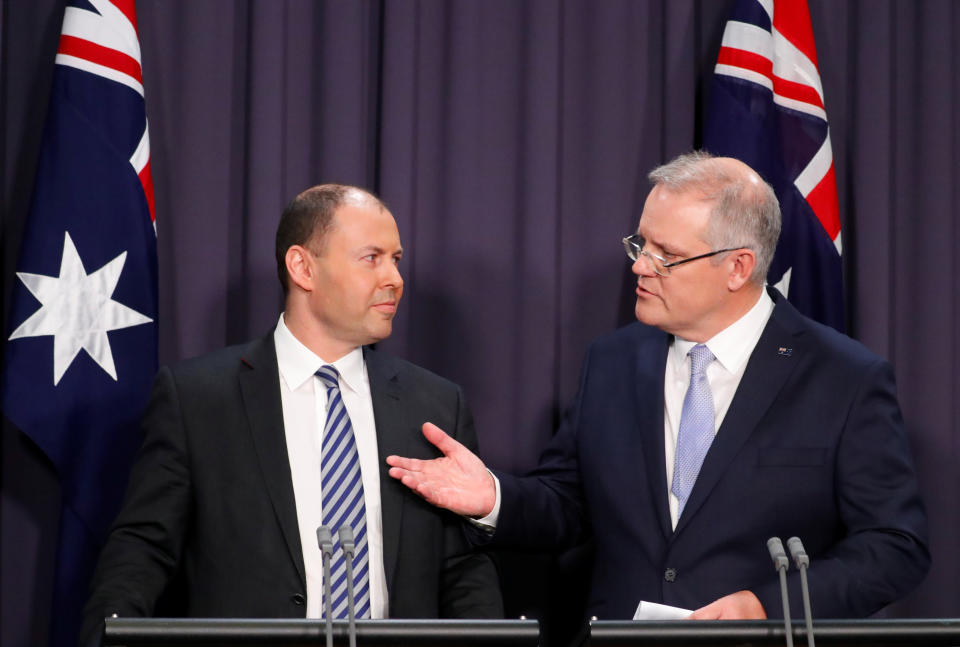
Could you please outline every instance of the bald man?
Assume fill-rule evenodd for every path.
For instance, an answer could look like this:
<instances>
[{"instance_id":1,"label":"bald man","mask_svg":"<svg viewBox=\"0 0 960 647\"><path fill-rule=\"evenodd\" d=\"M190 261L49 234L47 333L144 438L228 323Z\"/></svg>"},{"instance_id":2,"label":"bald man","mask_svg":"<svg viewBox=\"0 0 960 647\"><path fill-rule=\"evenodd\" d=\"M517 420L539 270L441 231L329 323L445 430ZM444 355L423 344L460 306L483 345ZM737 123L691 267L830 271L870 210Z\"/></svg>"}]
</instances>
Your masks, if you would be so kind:
<instances>
[{"instance_id":1,"label":"bald man","mask_svg":"<svg viewBox=\"0 0 960 647\"><path fill-rule=\"evenodd\" d=\"M808 574L815 617L865 617L907 593L921 581L929 567L926 522L895 390L891 366L856 342L799 314L765 279L780 232L780 209L773 190L742 162L692 152L650 172L652 187L635 233L622 241L636 277L636 323L595 340L586 357L575 404L533 473L523 478L487 471L482 463L437 427L426 427L425 434L445 455L429 462L389 456L390 474L434 504L468 516L488 529L481 539L504 545L570 547L592 533L596 548L587 614L604 619L631 618L641 600L693 610L693 619L754 619L782 615L777 577L765 547L767 538L800 536L812 561ZM791 615L802 615L800 595L793 595Z\"/></svg>"},{"instance_id":2,"label":"bald man","mask_svg":"<svg viewBox=\"0 0 960 647\"><path fill-rule=\"evenodd\" d=\"M473 420L460 387L428 371L368 347L388 336L404 289L399 266L403 251L395 219L379 199L358 187L326 183L301 192L285 209L278 225L275 246L278 273L285 295L285 307L274 329L263 338L160 370L144 421L145 440L132 474L125 502L100 557L85 615L83 645L98 644L106 616L151 616L172 579L179 579L178 612L191 617L272 618L323 618L323 563L316 530L323 524L333 531L331 616L339 619L348 616L346 556L338 540L338 529L351 526L356 543L353 570L357 618L501 618L503 611L496 570L488 557L471 550L458 516L428 505L387 475L386 455L402 452L429 459L440 454L420 434L424 421L443 423L464 447L477 448Z\"/></svg>"}]
</instances>

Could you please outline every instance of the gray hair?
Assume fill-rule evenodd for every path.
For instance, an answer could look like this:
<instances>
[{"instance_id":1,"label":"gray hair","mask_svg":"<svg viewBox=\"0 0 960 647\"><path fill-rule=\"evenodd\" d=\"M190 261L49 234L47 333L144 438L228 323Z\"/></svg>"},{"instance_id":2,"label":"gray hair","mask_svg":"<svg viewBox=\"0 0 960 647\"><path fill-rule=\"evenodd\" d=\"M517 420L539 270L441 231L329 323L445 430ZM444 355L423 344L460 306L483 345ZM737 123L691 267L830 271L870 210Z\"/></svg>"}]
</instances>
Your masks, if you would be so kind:
<instances>
[{"instance_id":1,"label":"gray hair","mask_svg":"<svg viewBox=\"0 0 960 647\"><path fill-rule=\"evenodd\" d=\"M771 186L745 165L738 169L742 163L731 164L729 159L717 158L705 151L695 151L680 156L650 172L648 178L656 186L661 186L673 193L699 192L703 199L713 203L705 241L715 249L748 247L756 255L756 264L750 279L754 284L763 285L775 252L781 228L781 215L779 203Z\"/></svg>"}]
</instances>

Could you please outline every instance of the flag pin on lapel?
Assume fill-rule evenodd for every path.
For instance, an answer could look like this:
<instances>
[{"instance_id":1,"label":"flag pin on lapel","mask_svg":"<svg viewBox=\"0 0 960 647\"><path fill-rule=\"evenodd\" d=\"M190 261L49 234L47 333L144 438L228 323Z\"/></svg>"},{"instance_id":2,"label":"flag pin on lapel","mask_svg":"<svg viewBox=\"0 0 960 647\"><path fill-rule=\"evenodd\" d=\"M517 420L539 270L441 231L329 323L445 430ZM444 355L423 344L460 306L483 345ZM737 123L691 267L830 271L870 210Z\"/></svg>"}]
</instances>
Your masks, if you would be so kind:
<instances>
[{"instance_id":1,"label":"flag pin on lapel","mask_svg":"<svg viewBox=\"0 0 960 647\"><path fill-rule=\"evenodd\" d=\"M793 348L779 347L778 351L778 355L785 357L791 357L793 352Z\"/></svg>"}]
</instances>

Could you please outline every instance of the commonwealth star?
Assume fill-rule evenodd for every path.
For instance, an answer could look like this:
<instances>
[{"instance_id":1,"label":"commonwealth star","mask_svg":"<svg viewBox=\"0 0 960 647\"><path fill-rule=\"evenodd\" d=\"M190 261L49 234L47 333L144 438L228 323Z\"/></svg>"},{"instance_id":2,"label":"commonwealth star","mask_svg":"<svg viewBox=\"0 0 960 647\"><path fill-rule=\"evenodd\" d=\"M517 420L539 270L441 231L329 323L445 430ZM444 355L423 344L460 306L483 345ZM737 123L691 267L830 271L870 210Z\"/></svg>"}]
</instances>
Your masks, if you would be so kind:
<instances>
[{"instance_id":1,"label":"commonwealth star","mask_svg":"<svg viewBox=\"0 0 960 647\"><path fill-rule=\"evenodd\" d=\"M116 381L117 374L107 332L151 322L152 319L116 301L111 298L122 272L127 252L123 252L99 269L88 275L69 233L66 232L59 277L19 272L17 276L42 305L10 335L10 339L54 335L54 352L53 381L56 386L82 348L107 373Z\"/></svg>"}]
</instances>

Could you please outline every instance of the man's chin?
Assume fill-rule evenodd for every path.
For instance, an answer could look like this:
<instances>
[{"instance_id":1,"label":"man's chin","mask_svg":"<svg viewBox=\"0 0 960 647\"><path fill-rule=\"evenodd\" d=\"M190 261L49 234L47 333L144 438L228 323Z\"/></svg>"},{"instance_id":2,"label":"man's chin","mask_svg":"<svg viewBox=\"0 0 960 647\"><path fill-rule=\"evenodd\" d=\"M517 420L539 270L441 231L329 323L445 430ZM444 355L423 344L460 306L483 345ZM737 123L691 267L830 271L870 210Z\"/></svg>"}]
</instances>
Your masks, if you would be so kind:
<instances>
[{"instance_id":1,"label":"man's chin","mask_svg":"<svg viewBox=\"0 0 960 647\"><path fill-rule=\"evenodd\" d=\"M367 333L368 340L365 344L373 344L388 338L392 333L392 317L390 320L379 322L368 328Z\"/></svg>"},{"instance_id":2,"label":"man's chin","mask_svg":"<svg viewBox=\"0 0 960 647\"><path fill-rule=\"evenodd\" d=\"M638 299L635 305L635 318L642 323L653 326L656 326L657 319L655 309L648 303Z\"/></svg>"}]
</instances>

